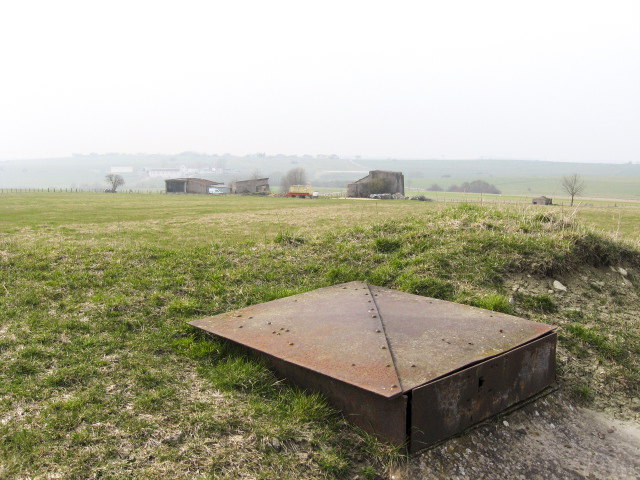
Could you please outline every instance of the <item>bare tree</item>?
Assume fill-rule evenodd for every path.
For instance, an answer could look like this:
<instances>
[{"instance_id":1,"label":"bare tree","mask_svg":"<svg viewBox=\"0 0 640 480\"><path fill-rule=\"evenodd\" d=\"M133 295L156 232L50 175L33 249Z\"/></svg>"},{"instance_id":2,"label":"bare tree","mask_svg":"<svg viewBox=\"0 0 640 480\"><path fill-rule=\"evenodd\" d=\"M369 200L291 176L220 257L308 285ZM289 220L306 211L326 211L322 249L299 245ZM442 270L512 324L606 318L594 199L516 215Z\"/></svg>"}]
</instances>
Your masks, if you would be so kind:
<instances>
[{"instance_id":1,"label":"bare tree","mask_svg":"<svg viewBox=\"0 0 640 480\"><path fill-rule=\"evenodd\" d=\"M108 174L105 178L106 182L112 187L109 190L110 192L115 193L118 187L124 185L125 182L122 176L115 174Z\"/></svg>"},{"instance_id":2,"label":"bare tree","mask_svg":"<svg viewBox=\"0 0 640 480\"><path fill-rule=\"evenodd\" d=\"M298 167L290 170L282 177L281 182L282 191L286 193L292 185L303 185L307 183L306 171L302 168Z\"/></svg>"},{"instance_id":3,"label":"bare tree","mask_svg":"<svg viewBox=\"0 0 640 480\"><path fill-rule=\"evenodd\" d=\"M259 179L264 177L259 169L256 169L251 172L251 179Z\"/></svg>"},{"instance_id":4,"label":"bare tree","mask_svg":"<svg viewBox=\"0 0 640 480\"><path fill-rule=\"evenodd\" d=\"M562 190L568 194L571 198L571 206L573 206L575 196L580 196L584 192L585 188L584 180L577 174L572 175L563 177L561 183Z\"/></svg>"}]
</instances>

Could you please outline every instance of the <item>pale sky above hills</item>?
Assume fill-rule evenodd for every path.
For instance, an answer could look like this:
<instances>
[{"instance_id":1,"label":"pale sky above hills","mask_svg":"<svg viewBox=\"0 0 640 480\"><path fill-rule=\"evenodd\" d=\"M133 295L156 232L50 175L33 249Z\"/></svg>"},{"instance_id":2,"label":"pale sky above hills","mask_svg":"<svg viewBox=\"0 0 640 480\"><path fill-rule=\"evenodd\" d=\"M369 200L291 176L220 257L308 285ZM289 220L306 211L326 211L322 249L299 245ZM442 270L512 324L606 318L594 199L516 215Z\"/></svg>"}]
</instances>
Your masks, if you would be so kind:
<instances>
[{"instance_id":1,"label":"pale sky above hills","mask_svg":"<svg viewBox=\"0 0 640 480\"><path fill-rule=\"evenodd\" d=\"M206 153L336 154L406 158L521 158L562 161L640 162L640 1L607 1L301 1L35 1L4 1L0 9L0 160L63 156L76 152L175 153L188 150Z\"/></svg>"}]
</instances>

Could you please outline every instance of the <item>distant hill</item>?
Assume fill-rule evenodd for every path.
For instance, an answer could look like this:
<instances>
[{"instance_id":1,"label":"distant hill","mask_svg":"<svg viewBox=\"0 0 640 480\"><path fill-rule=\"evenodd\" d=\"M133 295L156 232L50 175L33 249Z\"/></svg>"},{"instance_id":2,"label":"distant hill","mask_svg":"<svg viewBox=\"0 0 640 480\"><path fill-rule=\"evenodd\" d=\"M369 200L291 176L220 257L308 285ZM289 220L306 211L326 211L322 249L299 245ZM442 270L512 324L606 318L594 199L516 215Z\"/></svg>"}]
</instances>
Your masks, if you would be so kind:
<instances>
[{"instance_id":1,"label":"distant hill","mask_svg":"<svg viewBox=\"0 0 640 480\"><path fill-rule=\"evenodd\" d=\"M312 185L341 188L366 175L368 171L376 169L402 171L408 187L425 189L436 183L445 190L454 184L483 180L494 185L505 194L560 195L559 180L562 176L577 173L585 178L587 185L587 196L640 199L640 164L612 164L552 162L529 160L498 160L488 159L466 160L441 160L351 159L278 156L254 156L210 155L186 152L174 155L152 154L107 154L75 155L71 157L0 162L0 188L105 188L104 177L115 167L125 179L125 189L159 190L164 188L164 178L156 176L164 171L167 175L199 177L228 183L236 179L246 179L256 174L269 177L273 186L279 184L281 176L294 167L304 168Z\"/></svg>"}]
</instances>

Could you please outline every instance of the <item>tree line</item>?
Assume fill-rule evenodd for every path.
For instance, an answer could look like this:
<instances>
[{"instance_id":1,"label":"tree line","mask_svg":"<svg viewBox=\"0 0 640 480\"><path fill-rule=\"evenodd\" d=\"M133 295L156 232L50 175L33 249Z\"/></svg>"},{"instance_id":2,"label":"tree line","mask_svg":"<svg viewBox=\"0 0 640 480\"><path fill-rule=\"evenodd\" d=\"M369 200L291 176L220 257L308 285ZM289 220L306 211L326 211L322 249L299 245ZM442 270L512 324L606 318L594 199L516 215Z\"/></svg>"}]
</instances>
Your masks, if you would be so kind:
<instances>
[{"instance_id":1,"label":"tree line","mask_svg":"<svg viewBox=\"0 0 640 480\"><path fill-rule=\"evenodd\" d=\"M460 185L451 185L446 191L448 192L482 193L491 194L499 194L502 192L493 185L481 180L475 180L471 182L465 182ZM427 190L436 192L445 191L441 186L437 184L432 184Z\"/></svg>"}]
</instances>

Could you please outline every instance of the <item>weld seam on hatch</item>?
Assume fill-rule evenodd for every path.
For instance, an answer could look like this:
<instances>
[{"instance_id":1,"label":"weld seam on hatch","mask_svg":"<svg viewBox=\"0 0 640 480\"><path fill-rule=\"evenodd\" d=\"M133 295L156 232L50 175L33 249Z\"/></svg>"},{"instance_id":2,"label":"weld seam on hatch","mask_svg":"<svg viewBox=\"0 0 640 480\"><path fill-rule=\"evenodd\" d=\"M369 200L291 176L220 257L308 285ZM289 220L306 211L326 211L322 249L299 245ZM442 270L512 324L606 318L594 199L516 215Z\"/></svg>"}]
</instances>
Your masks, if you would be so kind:
<instances>
[{"instance_id":1,"label":"weld seam on hatch","mask_svg":"<svg viewBox=\"0 0 640 480\"><path fill-rule=\"evenodd\" d=\"M378 296L373 291L368 283L364 282L367 288L377 315L378 320L380 325L381 331L384 336L387 348L391 358L392 363L398 383L399 393L404 392L404 386L402 385L402 381L400 373L398 370L397 364L396 357L394 353L390 342L388 338L386 329L382 315L381 315L379 307L375 297Z\"/></svg>"}]
</instances>

